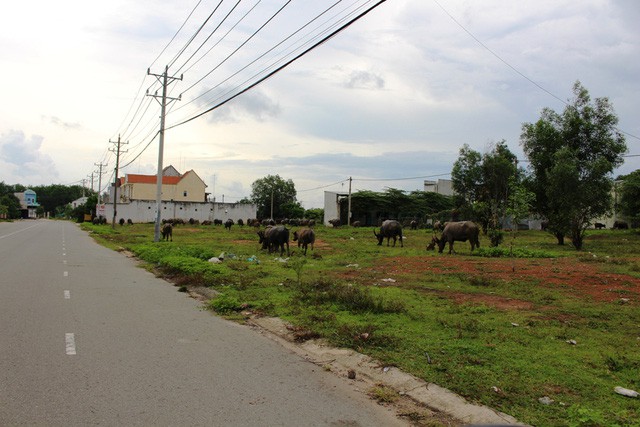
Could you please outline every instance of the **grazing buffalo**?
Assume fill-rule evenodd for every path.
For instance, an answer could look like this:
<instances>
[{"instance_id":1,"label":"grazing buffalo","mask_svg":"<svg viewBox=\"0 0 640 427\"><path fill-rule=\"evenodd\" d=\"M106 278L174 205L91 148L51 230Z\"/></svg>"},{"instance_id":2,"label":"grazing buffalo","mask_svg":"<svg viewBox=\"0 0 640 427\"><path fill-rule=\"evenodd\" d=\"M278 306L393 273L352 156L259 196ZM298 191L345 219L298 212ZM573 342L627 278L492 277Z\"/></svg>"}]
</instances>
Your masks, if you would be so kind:
<instances>
[{"instance_id":1,"label":"grazing buffalo","mask_svg":"<svg viewBox=\"0 0 640 427\"><path fill-rule=\"evenodd\" d=\"M315 240L315 235L314 231L310 228L306 228L298 231L294 231L293 236L293 241L298 241L298 247L302 246L305 255L306 257L307 249L308 245L310 245L312 251Z\"/></svg>"},{"instance_id":2,"label":"grazing buffalo","mask_svg":"<svg viewBox=\"0 0 640 427\"><path fill-rule=\"evenodd\" d=\"M221 219L214 219L213 224L216 225L222 225L223 223Z\"/></svg>"},{"instance_id":3,"label":"grazing buffalo","mask_svg":"<svg viewBox=\"0 0 640 427\"><path fill-rule=\"evenodd\" d=\"M171 223L168 223L164 224L161 231L162 235L162 240L172 241L172 225Z\"/></svg>"},{"instance_id":4,"label":"grazing buffalo","mask_svg":"<svg viewBox=\"0 0 640 427\"><path fill-rule=\"evenodd\" d=\"M602 229L606 229L606 225L602 223L596 222L594 224L594 228L599 230Z\"/></svg>"},{"instance_id":5,"label":"grazing buffalo","mask_svg":"<svg viewBox=\"0 0 640 427\"><path fill-rule=\"evenodd\" d=\"M330 224L335 228L339 227L341 224L341 223L340 219L332 219L328 221L329 223Z\"/></svg>"},{"instance_id":6,"label":"grazing buffalo","mask_svg":"<svg viewBox=\"0 0 640 427\"><path fill-rule=\"evenodd\" d=\"M437 244L439 249L439 253L442 253L446 244L449 243L449 254L451 254L453 250L454 241L460 241L464 242L469 240L471 245L471 251L480 246L479 241L479 229L477 225L470 221L462 221L460 222L450 222L445 226L440 238L434 237L431 244L426 249L430 247L435 248L435 244Z\"/></svg>"},{"instance_id":7,"label":"grazing buffalo","mask_svg":"<svg viewBox=\"0 0 640 427\"><path fill-rule=\"evenodd\" d=\"M615 229L628 229L629 227L628 223L626 221L620 220L616 220L613 225L612 228Z\"/></svg>"},{"instance_id":8,"label":"grazing buffalo","mask_svg":"<svg viewBox=\"0 0 640 427\"><path fill-rule=\"evenodd\" d=\"M262 245L262 249L268 249L269 253L270 253L280 248L281 250L280 256L283 256L285 246L286 244L287 255L290 256L289 245L289 229L281 225L277 226L270 226L263 230L258 231L259 241Z\"/></svg>"},{"instance_id":9,"label":"grazing buffalo","mask_svg":"<svg viewBox=\"0 0 640 427\"><path fill-rule=\"evenodd\" d=\"M394 220L385 220L382 224L380 228L380 233L376 233L375 229L373 230L374 234L378 240L378 245L382 245L383 240L386 236L387 240L387 246L389 246L389 239L393 238L395 248L397 238L400 238L401 247L403 247L402 226L398 221Z\"/></svg>"},{"instance_id":10,"label":"grazing buffalo","mask_svg":"<svg viewBox=\"0 0 640 427\"><path fill-rule=\"evenodd\" d=\"M224 224L224 227L230 231L232 226L233 224L234 226L234 221L232 219L228 219Z\"/></svg>"},{"instance_id":11,"label":"grazing buffalo","mask_svg":"<svg viewBox=\"0 0 640 427\"><path fill-rule=\"evenodd\" d=\"M418 222L416 220L412 220L410 223L410 229L412 230L416 230L418 226Z\"/></svg>"}]
</instances>

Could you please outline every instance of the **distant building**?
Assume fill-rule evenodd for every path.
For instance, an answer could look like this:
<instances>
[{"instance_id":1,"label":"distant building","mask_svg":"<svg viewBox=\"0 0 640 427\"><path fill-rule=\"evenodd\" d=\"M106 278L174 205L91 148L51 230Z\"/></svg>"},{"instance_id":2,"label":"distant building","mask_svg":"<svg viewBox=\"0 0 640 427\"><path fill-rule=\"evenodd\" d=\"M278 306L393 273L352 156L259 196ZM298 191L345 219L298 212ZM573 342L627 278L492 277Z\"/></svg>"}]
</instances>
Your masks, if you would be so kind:
<instances>
[{"instance_id":1,"label":"distant building","mask_svg":"<svg viewBox=\"0 0 640 427\"><path fill-rule=\"evenodd\" d=\"M206 185L202 179L197 175L195 171L191 170L181 175L173 166L169 166L163 169L162 184L162 201L191 202L206 202ZM156 200L157 196L157 175L126 174L125 177L120 178L119 182L118 197L120 202L139 200Z\"/></svg>"},{"instance_id":2,"label":"distant building","mask_svg":"<svg viewBox=\"0 0 640 427\"><path fill-rule=\"evenodd\" d=\"M27 219L33 219L37 218L37 208L41 206L36 202L36 193L30 189L25 190L27 191L14 193L14 196L16 196L20 202L21 210L21 217Z\"/></svg>"},{"instance_id":3,"label":"distant building","mask_svg":"<svg viewBox=\"0 0 640 427\"><path fill-rule=\"evenodd\" d=\"M330 225L329 221L335 219L340 219L344 223L346 223L346 218L341 218L340 211L340 200L349 196L349 193L339 193L328 191L324 191L324 225Z\"/></svg>"},{"instance_id":4,"label":"distant building","mask_svg":"<svg viewBox=\"0 0 640 427\"><path fill-rule=\"evenodd\" d=\"M71 202L70 204L72 208L73 209L74 209L80 206L85 205L88 199L88 197L84 196L82 197L77 199Z\"/></svg>"},{"instance_id":5,"label":"distant building","mask_svg":"<svg viewBox=\"0 0 640 427\"><path fill-rule=\"evenodd\" d=\"M207 201L206 185L193 169L181 175L173 166L168 166L163 169L161 196L161 219L175 219L206 221L233 219L234 220L256 218L257 208L255 204L224 203L212 202ZM116 212L116 221L131 219L134 223L149 222L155 222L157 215L157 175L127 174L118 180ZM114 206L113 202L115 189L112 185L109 199L112 203L104 203L96 208L97 215L109 219L113 218Z\"/></svg>"},{"instance_id":6,"label":"distant building","mask_svg":"<svg viewBox=\"0 0 640 427\"><path fill-rule=\"evenodd\" d=\"M437 181L427 180L424 181L424 192L432 192L443 195L450 196L456 195L453 189L452 180L444 179L438 179Z\"/></svg>"}]
</instances>

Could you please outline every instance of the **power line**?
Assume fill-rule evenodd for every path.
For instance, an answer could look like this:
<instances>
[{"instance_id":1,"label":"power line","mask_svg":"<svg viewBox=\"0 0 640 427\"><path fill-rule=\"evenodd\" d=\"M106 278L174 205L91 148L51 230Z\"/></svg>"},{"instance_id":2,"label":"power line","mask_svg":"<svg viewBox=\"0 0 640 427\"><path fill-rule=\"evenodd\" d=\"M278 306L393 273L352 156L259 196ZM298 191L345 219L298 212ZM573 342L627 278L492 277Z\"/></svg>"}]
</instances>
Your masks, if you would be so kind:
<instances>
[{"instance_id":1,"label":"power line","mask_svg":"<svg viewBox=\"0 0 640 427\"><path fill-rule=\"evenodd\" d=\"M218 108L260 84L305 55L332 38L369 13L374 9L386 1L387 0L380 0L363 12L323 38L304 51L266 75L235 94L229 97L210 108L190 118L168 127L166 129L172 129L187 123L196 119Z\"/></svg>"},{"instance_id":2,"label":"power line","mask_svg":"<svg viewBox=\"0 0 640 427\"><path fill-rule=\"evenodd\" d=\"M433 178L435 177L451 175L451 173L442 173L444 174L439 174L423 176L410 177L400 178L355 178L352 180L357 181L377 182L382 181L394 181L413 180L418 179Z\"/></svg>"},{"instance_id":3,"label":"power line","mask_svg":"<svg viewBox=\"0 0 640 427\"><path fill-rule=\"evenodd\" d=\"M551 92L523 73L500 56L479 39L465 27L450 13L440 4L438 0L433 0L455 24L456 24L474 40L482 47L490 53L501 62L517 74L541 90L562 103L568 107L570 103ZM640 137L629 133L616 127L615 129L626 135L636 139L640 139Z\"/></svg>"}]
</instances>

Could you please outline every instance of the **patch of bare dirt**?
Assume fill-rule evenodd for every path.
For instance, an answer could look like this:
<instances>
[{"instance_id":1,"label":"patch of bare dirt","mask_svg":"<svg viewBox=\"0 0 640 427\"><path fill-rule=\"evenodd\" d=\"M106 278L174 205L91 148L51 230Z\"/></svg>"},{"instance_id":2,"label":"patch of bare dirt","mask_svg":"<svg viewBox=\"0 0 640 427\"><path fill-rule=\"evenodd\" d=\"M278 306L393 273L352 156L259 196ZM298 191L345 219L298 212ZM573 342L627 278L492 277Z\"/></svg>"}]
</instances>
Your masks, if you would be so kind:
<instances>
[{"instance_id":1,"label":"patch of bare dirt","mask_svg":"<svg viewBox=\"0 0 640 427\"><path fill-rule=\"evenodd\" d=\"M594 301L613 302L627 297L629 303L636 304L640 303L640 279L629 275L607 272L603 263L581 261L575 258L530 259L477 258L445 255L437 257L393 257L382 260L371 270L360 269L341 272L340 277L346 280L360 281L368 276L397 279L396 286L402 286L402 279L413 280L428 276L435 277L453 274L466 276L472 279L494 281L516 281L554 288L561 288L573 295L589 298ZM482 303L503 309L528 309L532 307L530 302L485 294L472 294L441 291L456 301L461 302Z\"/></svg>"}]
</instances>

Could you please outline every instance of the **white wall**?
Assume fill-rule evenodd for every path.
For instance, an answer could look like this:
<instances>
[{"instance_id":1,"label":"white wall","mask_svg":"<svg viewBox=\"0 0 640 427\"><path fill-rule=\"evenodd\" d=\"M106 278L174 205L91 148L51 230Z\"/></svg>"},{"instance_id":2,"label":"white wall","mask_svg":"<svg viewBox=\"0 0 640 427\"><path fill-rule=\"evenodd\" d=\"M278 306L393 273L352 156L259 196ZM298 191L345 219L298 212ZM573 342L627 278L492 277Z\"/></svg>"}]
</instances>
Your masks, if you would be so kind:
<instances>
[{"instance_id":1,"label":"white wall","mask_svg":"<svg viewBox=\"0 0 640 427\"><path fill-rule=\"evenodd\" d=\"M330 225L328 221L333 219L340 218L338 209L340 208L337 202L338 198L338 193L328 191L324 191L324 225Z\"/></svg>"},{"instance_id":2,"label":"white wall","mask_svg":"<svg viewBox=\"0 0 640 427\"><path fill-rule=\"evenodd\" d=\"M161 202L161 219L168 219L179 218L187 221L192 218L201 221L218 219L222 220L233 219L236 223L239 218L245 221L250 218L256 218L257 212L257 207L253 204L242 204L210 202ZM130 219L135 223L155 222L156 216L156 201L133 201L128 203L118 203L116 207L117 211L116 223L122 218L126 220ZM113 204L106 204L105 209L105 218L110 222L113 217Z\"/></svg>"}]
</instances>

